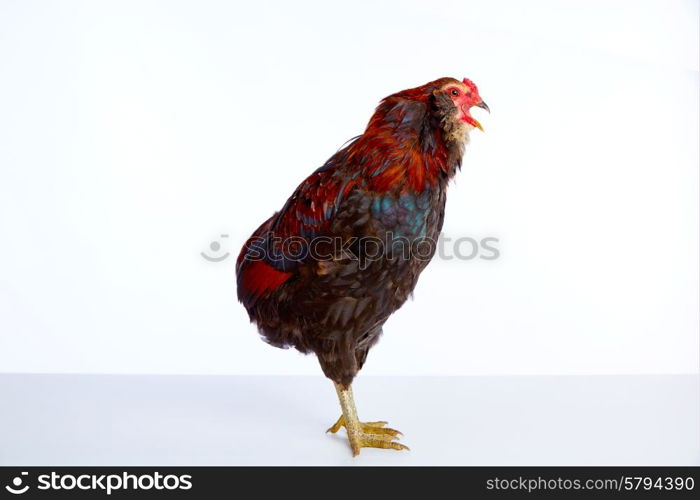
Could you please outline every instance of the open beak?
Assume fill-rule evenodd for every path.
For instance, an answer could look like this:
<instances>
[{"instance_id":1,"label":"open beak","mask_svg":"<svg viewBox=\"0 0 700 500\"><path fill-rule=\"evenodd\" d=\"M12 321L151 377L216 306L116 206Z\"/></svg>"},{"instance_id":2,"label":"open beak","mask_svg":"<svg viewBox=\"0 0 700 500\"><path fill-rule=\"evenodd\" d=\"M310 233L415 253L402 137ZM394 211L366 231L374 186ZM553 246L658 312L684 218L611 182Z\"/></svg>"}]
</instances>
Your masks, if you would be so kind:
<instances>
[{"instance_id":1,"label":"open beak","mask_svg":"<svg viewBox=\"0 0 700 500\"><path fill-rule=\"evenodd\" d=\"M476 106L481 108L485 110L490 114L490 108L483 100L476 104Z\"/></svg>"},{"instance_id":2,"label":"open beak","mask_svg":"<svg viewBox=\"0 0 700 500\"><path fill-rule=\"evenodd\" d=\"M487 104L482 100L479 103L475 104L475 106L483 109L490 113L490 110ZM483 132L484 130L481 124L475 119L471 118L472 122L473 127L474 126Z\"/></svg>"},{"instance_id":3,"label":"open beak","mask_svg":"<svg viewBox=\"0 0 700 500\"><path fill-rule=\"evenodd\" d=\"M477 128L483 132L484 130L481 124L474 118L470 115L469 109L474 106L479 107L485 110L490 113L490 110L487 104L481 99L478 103L474 104L466 104L462 106L464 118L462 118L465 122L476 128Z\"/></svg>"}]
</instances>

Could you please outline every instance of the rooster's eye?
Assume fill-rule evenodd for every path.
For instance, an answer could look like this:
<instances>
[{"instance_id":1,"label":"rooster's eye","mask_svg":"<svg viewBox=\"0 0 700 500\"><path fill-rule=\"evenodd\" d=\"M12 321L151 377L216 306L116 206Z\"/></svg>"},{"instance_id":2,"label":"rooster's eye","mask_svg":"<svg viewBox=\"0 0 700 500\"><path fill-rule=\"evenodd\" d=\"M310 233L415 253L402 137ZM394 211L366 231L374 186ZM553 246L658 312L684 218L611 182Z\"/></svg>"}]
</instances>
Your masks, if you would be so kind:
<instances>
[{"instance_id":1,"label":"rooster's eye","mask_svg":"<svg viewBox=\"0 0 700 500\"><path fill-rule=\"evenodd\" d=\"M451 92L452 95L454 96L458 96L459 94L460 93L456 90L454 88Z\"/></svg>"}]
</instances>

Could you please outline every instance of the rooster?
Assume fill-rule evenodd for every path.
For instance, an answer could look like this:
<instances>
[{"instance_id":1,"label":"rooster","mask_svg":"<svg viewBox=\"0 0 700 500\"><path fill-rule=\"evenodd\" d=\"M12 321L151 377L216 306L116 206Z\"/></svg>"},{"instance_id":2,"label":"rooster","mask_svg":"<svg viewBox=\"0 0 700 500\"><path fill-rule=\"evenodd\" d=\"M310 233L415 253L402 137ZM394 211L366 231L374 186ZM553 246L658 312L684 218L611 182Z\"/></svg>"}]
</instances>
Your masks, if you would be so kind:
<instances>
[{"instance_id":1,"label":"rooster","mask_svg":"<svg viewBox=\"0 0 700 500\"><path fill-rule=\"evenodd\" d=\"M408 448L398 441L399 431L386 427L387 422L362 422L358 419L351 384L367 359L368 352L381 336L384 323L411 295L421 273L435 253L435 245L443 224L447 185L460 167L471 129L483 129L470 112L474 105L489 111L475 84L466 78L461 81L448 77L390 95L381 101L362 135L355 137L299 185L283 207L260 226L242 248L236 266L238 298L263 337L271 345L316 354L325 376L333 381L343 414L327 431L335 433L344 426L354 456L364 447L401 450Z\"/></svg>"}]
</instances>

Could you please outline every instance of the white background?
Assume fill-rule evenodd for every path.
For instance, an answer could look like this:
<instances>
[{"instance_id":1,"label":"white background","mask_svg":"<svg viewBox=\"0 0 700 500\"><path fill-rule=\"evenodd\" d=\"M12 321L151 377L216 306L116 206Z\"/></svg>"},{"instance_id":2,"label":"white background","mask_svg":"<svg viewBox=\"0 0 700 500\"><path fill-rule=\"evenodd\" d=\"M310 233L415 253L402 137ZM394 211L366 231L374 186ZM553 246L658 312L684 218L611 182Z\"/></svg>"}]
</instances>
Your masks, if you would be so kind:
<instances>
[{"instance_id":1,"label":"white background","mask_svg":"<svg viewBox=\"0 0 700 500\"><path fill-rule=\"evenodd\" d=\"M385 95L444 76L473 78L493 112L479 115L487 133L474 133L459 177L450 190L445 231L448 236L499 237L500 260L436 261L425 272L412 300L387 323L383 339L371 354L363 374L549 374L698 373L698 1L381 2L47 2L3 0L0 9L0 372L320 374L314 358L272 348L260 341L235 297L233 256L217 264L199 256L216 239L233 255L254 228L282 205L295 186L349 138L362 131L377 102Z\"/></svg>"}]
</instances>

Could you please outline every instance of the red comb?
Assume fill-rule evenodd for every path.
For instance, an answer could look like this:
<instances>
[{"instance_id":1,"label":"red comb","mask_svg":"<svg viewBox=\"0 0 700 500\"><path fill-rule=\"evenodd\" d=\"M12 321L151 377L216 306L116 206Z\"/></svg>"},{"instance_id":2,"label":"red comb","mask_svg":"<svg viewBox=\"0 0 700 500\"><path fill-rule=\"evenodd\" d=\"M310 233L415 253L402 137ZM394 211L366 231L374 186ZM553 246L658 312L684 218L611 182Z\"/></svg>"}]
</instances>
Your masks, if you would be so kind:
<instances>
[{"instance_id":1,"label":"red comb","mask_svg":"<svg viewBox=\"0 0 700 500\"><path fill-rule=\"evenodd\" d=\"M470 80L466 78L464 78L463 81L464 84L468 87L474 92L478 93L478 91L476 85Z\"/></svg>"}]
</instances>

